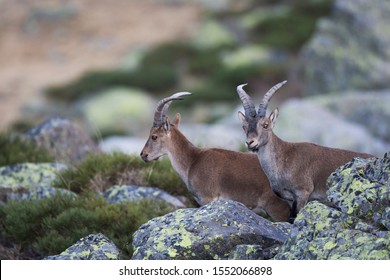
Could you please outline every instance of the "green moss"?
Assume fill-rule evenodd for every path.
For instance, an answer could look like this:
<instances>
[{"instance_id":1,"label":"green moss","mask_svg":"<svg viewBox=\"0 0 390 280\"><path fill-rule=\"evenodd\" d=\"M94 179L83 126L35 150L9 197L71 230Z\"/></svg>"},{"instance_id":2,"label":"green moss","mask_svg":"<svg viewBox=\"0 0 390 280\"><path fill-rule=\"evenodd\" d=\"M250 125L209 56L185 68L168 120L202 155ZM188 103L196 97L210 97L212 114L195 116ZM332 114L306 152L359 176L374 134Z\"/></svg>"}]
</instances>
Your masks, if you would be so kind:
<instances>
[{"instance_id":1,"label":"green moss","mask_svg":"<svg viewBox=\"0 0 390 280\"><path fill-rule=\"evenodd\" d=\"M29 163L48 162L54 162L54 158L47 149L42 148L31 142L11 132L0 132L0 166L5 166L20 163L31 162Z\"/></svg>"},{"instance_id":2,"label":"green moss","mask_svg":"<svg viewBox=\"0 0 390 280\"><path fill-rule=\"evenodd\" d=\"M132 255L131 238L132 234L142 224L155 217L166 214L169 210L166 204L148 200L137 202L113 204L109 204L105 199L94 196L82 196L75 198L57 195L51 198L38 201L10 202L7 207L0 207L1 225L1 236L20 244L24 248L30 248L42 255L51 255L60 253L81 238L91 233L101 232L114 242L121 251L124 257L128 257Z\"/></svg>"}]
</instances>

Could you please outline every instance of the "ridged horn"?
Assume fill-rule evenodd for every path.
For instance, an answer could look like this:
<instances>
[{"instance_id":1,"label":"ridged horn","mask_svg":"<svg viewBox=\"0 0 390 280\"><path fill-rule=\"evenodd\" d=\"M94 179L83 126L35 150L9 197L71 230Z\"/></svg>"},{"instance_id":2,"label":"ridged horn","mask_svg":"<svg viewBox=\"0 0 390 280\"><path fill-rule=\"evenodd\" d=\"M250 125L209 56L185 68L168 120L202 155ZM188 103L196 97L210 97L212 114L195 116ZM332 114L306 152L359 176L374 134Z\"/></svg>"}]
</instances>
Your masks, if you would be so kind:
<instances>
[{"instance_id":1,"label":"ridged horn","mask_svg":"<svg viewBox=\"0 0 390 280\"><path fill-rule=\"evenodd\" d=\"M180 100L184 99L182 97L187 95L191 95L191 93L189 92L179 92L174 94L159 101L155 110L153 126L158 127L162 125L164 121L167 112L170 105L173 100Z\"/></svg>"},{"instance_id":2,"label":"ridged horn","mask_svg":"<svg viewBox=\"0 0 390 280\"><path fill-rule=\"evenodd\" d=\"M247 82L246 84L242 84L238 86L237 87L237 92L243 104L245 115L250 118L255 118L256 116L256 112L254 104L251 99L249 95L247 94L243 88L243 87L247 85Z\"/></svg>"},{"instance_id":3,"label":"ridged horn","mask_svg":"<svg viewBox=\"0 0 390 280\"><path fill-rule=\"evenodd\" d=\"M279 89L285 84L287 83L286 79L285 81L281 82L274 86L270 89L268 91L264 96L261 103L260 104L257 114L261 117L264 117L266 114L267 107L270 100L275 92Z\"/></svg>"}]
</instances>

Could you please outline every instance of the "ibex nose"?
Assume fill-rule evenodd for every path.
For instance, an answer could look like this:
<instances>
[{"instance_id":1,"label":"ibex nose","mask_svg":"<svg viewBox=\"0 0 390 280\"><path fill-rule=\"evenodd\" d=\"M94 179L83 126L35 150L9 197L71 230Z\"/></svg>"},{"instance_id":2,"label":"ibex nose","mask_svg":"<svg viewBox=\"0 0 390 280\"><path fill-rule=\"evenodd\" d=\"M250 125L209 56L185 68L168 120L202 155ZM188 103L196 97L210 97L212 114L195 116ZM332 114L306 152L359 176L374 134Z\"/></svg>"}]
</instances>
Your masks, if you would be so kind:
<instances>
[{"instance_id":1,"label":"ibex nose","mask_svg":"<svg viewBox=\"0 0 390 280\"><path fill-rule=\"evenodd\" d=\"M250 145L255 141L253 140L249 141L250 142L246 141L247 146L250 147Z\"/></svg>"},{"instance_id":2,"label":"ibex nose","mask_svg":"<svg viewBox=\"0 0 390 280\"><path fill-rule=\"evenodd\" d=\"M143 151L141 151L140 155L143 160L146 161L148 156L148 154Z\"/></svg>"}]
</instances>

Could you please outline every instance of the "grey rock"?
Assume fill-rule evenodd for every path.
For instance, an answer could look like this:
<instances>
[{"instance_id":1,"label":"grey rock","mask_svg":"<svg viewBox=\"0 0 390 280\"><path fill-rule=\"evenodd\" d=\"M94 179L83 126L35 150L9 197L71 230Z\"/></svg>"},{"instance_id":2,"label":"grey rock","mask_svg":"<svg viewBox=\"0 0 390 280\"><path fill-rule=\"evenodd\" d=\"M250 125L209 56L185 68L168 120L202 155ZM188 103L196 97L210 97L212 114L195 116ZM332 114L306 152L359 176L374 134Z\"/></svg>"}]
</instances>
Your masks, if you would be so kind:
<instances>
[{"instance_id":1,"label":"grey rock","mask_svg":"<svg viewBox=\"0 0 390 280\"><path fill-rule=\"evenodd\" d=\"M110 203L118 203L126 201L138 201L142 199L149 199L158 200L167 203L174 208L184 208L185 206L179 199L173 196L158 188L152 187L131 186L127 185L118 185L112 187L104 192L103 195Z\"/></svg>"},{"instance_id":2,"label":"grey rock","mask_svg":"<svg viewBox=\"0 0 390 280\"><path fill-rule=\"evenodd\" d=\"M48 163L24 163L22 164L17 164L0 168L0 200L4 202L11 200L36 200L53 196L58 193L74 196L77 194L64 189L59 189L51 187L52 181L57 179L58 172L68 167L62 164Z\"/></svg>"},{"instance_id":3,"label":"grey rock","mask_svg":"<svg viewBox=\"0 0 390 280\"><path fill-rule=\"evenodd\" d=\"M81 162L85 156L91 153L97 153L100 151L97 145L83 129L69 120L62 118L51 118L30 130L26 133L25 137L50 151L55 158L56 162L63 163L77 164Z\"/></svg>"},{"instance_id":4,"label":"grey rock","mask_svg":"<svg viewBox=\"0 0 390 280\"><path fill-rule=\"evenodd\" d=\"M306 93L310 95L342 91L348 89L372 89L387 88L390 77L390 16L390 2L379 0L335 0L333 12L329 18L320 20L314 35L302 52L302 63L307 84Z\"/></svg>"},{"instance_id":5,"label":"grey rock","mask_svg":"<svg viewBox=\"0 0 390 280\"><path fill-rule=\"evenodd\" d=\"M379 155L381 155L388 150L388 143L372 135L366 126L356 123L348 121L338 114L333 113L318 101L310 99L292 99L282 104L278 118L274 130L276 135L285 141L296 142L310 142L329 147L345 149Z\"/></svg>"},{"instance_id":6,"label":"grey rock","mask_svg":"<svg viewBox=\"0 0 390 280\"><path fill-rule=\"evenodd\" d=\"M388 153L382 158L363 159L357 158L337 169L328 179L328 199L334 204L335 208L324 205L316 201L310 202L300 211L290 231L289 239L280 247L275 259L362 259L366 260L375 259L390 259L390 185L389 181L390 173L390 158Z\"/></svg>"},{"instance_id":7,"label":"grey rock","mask_svg":"<svg viewBox=\"0 0 390 280\"><path fill-rule=\"evenodd\" d=\"M68 248L63 252L57 255L49 256L44 259L48 260L116 260L120 259L120 254L119 250L113 242L101 233L97 234L92 234L82 238L75 244Z\"/></svg>"},{"instance_id":8,"label":"grey rock","mask_svg":"<svg viewBox=\"0 0 390 280\"><path fill-rule=\"evenodd\" d=\"M180 209L161 217L156 218L141 226L133 235L133 246L135 250L132 259L228 259L232 250L236 249L237 245L257 245L267 249L276 245L281 245L286 239L286 234L277 228L269 221L255 214L240 203L228 200L219 200L203 206L198 209Z\"/></svg>"}]
</instances>

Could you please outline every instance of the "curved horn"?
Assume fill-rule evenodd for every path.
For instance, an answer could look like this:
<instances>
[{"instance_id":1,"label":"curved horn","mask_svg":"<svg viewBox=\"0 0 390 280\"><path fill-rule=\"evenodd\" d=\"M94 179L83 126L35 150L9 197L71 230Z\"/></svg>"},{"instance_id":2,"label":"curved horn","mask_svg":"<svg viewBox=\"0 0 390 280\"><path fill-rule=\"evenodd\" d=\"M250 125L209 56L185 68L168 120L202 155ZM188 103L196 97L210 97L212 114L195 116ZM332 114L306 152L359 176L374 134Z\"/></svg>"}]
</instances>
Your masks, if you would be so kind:
<instances>
[{"instance_id":1,"label":"curved horn","mask_svg":"<svg viewBox=\"0 0 390 280\"><path fill-rule=\"evenodd\" d=\"M261 101L257 114L261 117L265 117L268 104L274 93L284 85L284 84L288 82L286 80L282 82L281 82L274 86L270 89L268 91L264 96L262 102Z\"/></svg>"},{"instance_id":2,"label":"curved horn","mask_svg":"<svg viewBox=\"0 0 390 280\"><path fill-rule=\"evenodd\" d=\"M241 100L242 101L246 116L252 118L256 117L256 112L255 107L250 97L245 91L245 90L242 88L248 84L242 84L238 86L237 87L237 92Z\"/></svg>"},{"instance_id":3,"label":"curved horn","mask_svg":"<svg viewBox=\"0 0 390 280\"><path fill-rule=\"evenodd\" d=\"M173 100L183 100L182 96L190 95L192 93L188 92L179 92L170 96L159 101L155 110L153 126L156 127L160 126L163 122L166 115L168 109L170 105Z\"/></svg>"}]
</instances>

